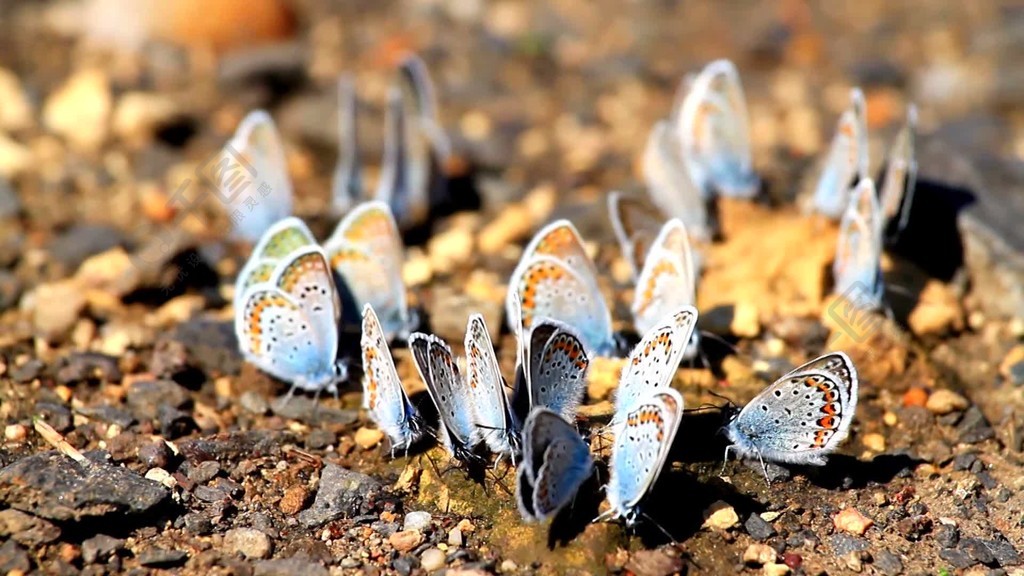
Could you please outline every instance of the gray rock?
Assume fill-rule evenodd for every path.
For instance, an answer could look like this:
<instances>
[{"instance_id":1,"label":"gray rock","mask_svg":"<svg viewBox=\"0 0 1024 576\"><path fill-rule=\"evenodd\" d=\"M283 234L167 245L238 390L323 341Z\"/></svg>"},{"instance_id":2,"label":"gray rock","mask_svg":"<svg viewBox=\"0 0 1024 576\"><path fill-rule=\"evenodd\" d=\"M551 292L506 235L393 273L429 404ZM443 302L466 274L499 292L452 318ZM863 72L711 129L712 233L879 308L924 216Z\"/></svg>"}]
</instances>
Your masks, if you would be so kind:
<instances>
[{"instance_id":1,"label":"gray rock","mask_svg":"<svg viewBox=\"0 0 1024 576\"><path fill-rule=\"evenodd\" d=\"M995 434L994 430L981 410L978 406L973 405L964 413L963 417L957 427L957 432L959 436L959 441L963 443L972 444L993 438Z\"/></svg>"},{"instance_id":2,"label":"gray rock","mask_svg":"<svg viewBox=\"0 0 1024 576\"><path fill-rule=\"evenodd\" d=\"M844 556L852 552L859 552L865 550L870 546L866 539L842 533L836 533L831 536L829 540L833 553L837 556Z\"/></svg>"},{"instance_id":3,"label":"gray rock","mask_svg":"<svg viewBox=\"0 0 1024 576\"><path fill-rule=\"evenodd\" d=\"M122 377L117 358L105 354L94 352L73 352L64 360L63 365L56 374L56 380L60 383L65 385L90 380L100 380L110 382L120 382Z\"/></svg>"},{"instance_id":4,"label":"gray rock","mask_svg":"<svg viewBox=\"0 0 1024 576\"><path fill-rule=\"evenodd\" d=\"M8 537L29 548L54 541L61 535L61 529L46 520L13 509L0 510L0 537Z\"/></svg>"},{"instance_id":5,"label":"gray rock","mask_svg":"<svg viewBox=\"0 0 1024 576\"><path fill-rule=\"evenodd\" d=\"M971 566L975 563L969 556L968 554L961 550L952 548L944 548L939 551L939 557L952 565L953 568L961 569L965 569Z\"/></svg>"},{"instance_id":6,"label":"gray rock","mask_svg":"<svg viewBox=\"0 0 1024 576\"><path fill-rule=\"evenodd\" d=\"M187 468L186 475L188 479L199 484L204 484L208 482L218 475L221 470L220 464L214 460L209 460L194 464L190 463Z\"/></svg>"},{"instance_id":7,"label":"gray rock","mask_svg":"<svg viewBox=\"0 0 1024 576\"><path fill-rule=\"evenodd\" d=\"M88 224L80 224L72 227L63 234L52 241L49 246L49 252L51 259L61 267L65 273L70 273L77 269L80 264L89 257L124 244L126 239L120 231L112 227Z\"/></svg>"},{"instance_id":8,"label":"gray rock","mask_svg":"<svg viewBox=\"0 0 1024 576\"><path fill-rule=\"evenodd\" d=\"M243 393L239 399L239 403L246 411L256 415L264 415L268 413L270 408L269 402L265 399L263 395L251 390Z\"/></svg>"},{"instance_id":9,"label":"gray rock","mask_svg":"<svg viewBox=\"0 0 1024 576\"><path fill-rule=\"evenodd\" d=\"M31 567L30 561L27 552L17 543L13 539L9 539L0 545L0 573L8 574L16 572L28 573Z\"/></svg>"},{"instance_id":10,"label":"gray rock","mask_svg":"<svg viewBox=\"0 0 1024 576\"><path fill-rule=\"evenodd\" d=\"M339 409L323 406L315 398L299 395L294 395L290 397L284 396L275 399L271 404L271 408L276 415L310 424L324 424L347 425L354 423L358 417L357 411Z\"/></svg>"},{"instance_id":11,"label":"gray rock","mask_svg":"<svg viewBox=\"0 0 1024 576\"><path fill-rule=\"evenodd\" d=\"M885 576L896 576L903 572L903 568L902 561L898 555L887 550L880 550L874 556L874 566Z\"/></svg>"},{"instance_id":12,"label":"gray rock","mask_svg":"<svg viewBox=\"0 0 1024 576\"><path fill-rule=\"evenodd\" d=\"M158 548L151 548L137 555L138 562L144 566L159 568L168 568L183 565L188 558L188 552L181 550L170 550Z\"/></svg>"},{"instance_id":13,"label":"gray rock","mask_svg":"<svg viewBox=\"0 0 1024 576\"><path fill-rule=\"evenodd\" d=\"M143 514L162 504L169 496L168 490L158 483L145 479L129 469L96 462L79 463L53 450L23 458L0 470L0 501L11 507L51 520L64 521L113 516L120 518L127 514Z\"/></svg>"},{"instance_id":14,"label":"gray rock","mask_svg":"<svg viewBox=\"0 0 1024 576\"><path fill-rule=\"evenodd\" d=\"M53 402L38 402L35 406L35 412L40 416L51 426L59 432L67 432L72 428L73 420L71 412L66 406Z\"/></svg>"},{"instance_id":15,"label":"gray rock","mask_svg":"<svg viewBox=\"0 0 1024 576\"><path fill-rule=\"evenodd\" d=\"M91 564L98 561L103 562L108 558L117 553L124 548L125 540L116 538L103 534L99 534L82 542L81 550L83 561L87 564Z\"/></svg>"},{"instance_id":16,"label":"gray rock","mask_svg":"<svg viewBox=\"0 0 1024 576\"><path fill-rule=\"evenodd\" d=\"M364 474L348 470L336 464L328 463L321 472L319 489L314 502L309 508L299 513L298 517L299 523L308 528L316 527L339 518L357 516L363 512L364 507L374 494L382 489L383 485L377 480Z\"/></svg>"},{"instance_id":17,"label":"gray rock","mask_svg":"<svg viewBox=\"0 0 1024 576\"><path fill-rule=\"evenodd\" d=\"M249 559L261 559L269 557L272 551L272 542L267 534L252 528L235 528L227 532L224 537L223 544L228 551L239 554Z\"/></svg>"},{"instance_id":18,"label":"gray rock","mask_svg":"<svg viewBox=\"0 0 1024 576\"><path fill-rule=\"evenodd\" d=\"M77 409L77 412L91 419L101 421L112 424L116 424L124 430L137 421L130 413L118 407L105 404L96 406L85 406Z\"/></svg>"},{"instance_id":19,"label":"gray rock","mask_svg":"<svg viewBox=\"0 0 1024 576\"><path fill-rule=\"evenodd\" d=\"M743 525L750 536L756 540L763 541L775 535L776 532L772 525L763 519L757 513L752 513Z\"/></svg>"},{"instance_id":20,"label":"gray rock","mask_svg":"<svg viewBox=\"0 0 1024 576\"><path fill-rule=\"evenodd\" d=\"M254 576L290 576L298 574L302 574L308 576L328 576L329 572L326 567L303 556L294 556L290 558L269 560L264 560L256 563L254 567Z\"/></svg>"},{"instance_id":21,"label":"gray rock","mask_svg":"<svg viewBox=\"0 0 1024 576\"><path fill-rule=\"evenodd\" d=\"M1010 566L1018 564L1020 560L1019 554L1010 542L1000 539L963 538L960 542L959 550L968 556L975 562L991 566Z\"/></svg>"},{"instance_id":22,"label":"gray rock","mask_svg":"<svg viewBox=\"0 0 1024 576\"><path fill-rule=\"evenodd\" d=\"M178 443L179 449L186 458L194 461L217 460L226 461L238 459L239 457L254 458L279 456L281 452L281 446L287 443L294 443L298 441L294 435L286 432L266 430L254 430L242 432L234 432L202 438L184 440Z\"/></svg>"},{"instance_id":23,"label":"gray rock","mask_svg":"<svg viewBox=\"0 0 1024 576\"><path fill-rule=\"evenodd\" d=\"M12 379L19 383L28 383L41 375L46 366L44 361L37 359L32 359L19 365L12 367L9 374Z\"/></svg>"},{"instance_id":24,"label":"gray rock","mask_svg":"<svg viewBox=\"0 0 1024 576\"><path fill-rule=\"evenodd\" d=\"M187 350L190 363L200 370L208 374L238 374L241 369L242 361L232 321L214 321L209 319L195 318L178 325L172 337L173 339L184 344Z\"/></svg>"},{"instance_id":25,"label":"gray rock","mask_svg":"<svg viewBox=\"0 0 1024 576\"><path fill-rule=\"evenodd\" d=\"M191 398L188 390L171 380L152 380L150 381L138 381L128 387L125 398L128 405L137 418L146 420L156 418L163 404L175 408L180 408L190 402Z\"/></svg>"},{"instance_id":26,"label":"gray rock","mask_svg":"<svg viewBox=\"0 0 1024 576\"><path fill-rule=\"evenodd\" d=\"M404 519L403 530L417 530L421 532L424 532L430 528L432 518L430 513L425 511L414 511L406 514Z\"/></svg>"},{"instance_id":27,"label":"gray rock","mask_svg":"<svg viewBox=\"0 0 1024 576\"><path fill-rule=\"evenodd\" d=\"M22 281L16 274L9 270L0 270L0 311L4 311L16 305L23 293L24 289L24 285Z\"/></svg>"}]
</instances>

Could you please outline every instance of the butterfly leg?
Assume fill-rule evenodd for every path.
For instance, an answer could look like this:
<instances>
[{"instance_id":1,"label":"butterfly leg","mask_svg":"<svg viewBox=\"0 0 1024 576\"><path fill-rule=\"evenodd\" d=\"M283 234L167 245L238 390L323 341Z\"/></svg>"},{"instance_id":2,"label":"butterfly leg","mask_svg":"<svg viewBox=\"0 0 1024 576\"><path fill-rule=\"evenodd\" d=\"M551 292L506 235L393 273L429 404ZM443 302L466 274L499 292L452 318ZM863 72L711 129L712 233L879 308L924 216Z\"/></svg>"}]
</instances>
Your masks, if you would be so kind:
<instances>
[{"instance_id":1,"label":"butterfly leg","mask_svg":"<svg viewBox=\"0 0 1024 576\"><path fill-rule=\"evenodd\" d=\"M767 470L766 464L759 450L758 451L758 456L766 482L767 485L770 489L771 485L771 481L769 476Z\"/></svg>"},{"instance_id":2,"label":"butterfly leg","mask_svg":"<svg viewBox=\"0 0 1024 576\"><path fill-rule=\"evenodd\" d=\"M724 453L723 460L723 464L722 468L720 472L720 476L724 476L726 467L728 460L729 453L733 446L732 444L726 446Z\"/></svg>"}]
</instances>

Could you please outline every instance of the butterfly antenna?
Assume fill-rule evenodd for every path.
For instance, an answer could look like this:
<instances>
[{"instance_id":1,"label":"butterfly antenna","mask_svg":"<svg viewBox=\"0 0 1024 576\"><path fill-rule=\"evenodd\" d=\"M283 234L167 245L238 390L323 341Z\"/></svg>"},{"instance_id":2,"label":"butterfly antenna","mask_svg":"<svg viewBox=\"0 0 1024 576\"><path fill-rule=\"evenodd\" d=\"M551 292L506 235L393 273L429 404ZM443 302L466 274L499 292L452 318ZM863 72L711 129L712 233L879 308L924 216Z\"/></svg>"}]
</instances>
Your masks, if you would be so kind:
<instances>
[{"instance_id":1,"label":"butterfly antenna","mask_svg":"<svg viewBox=\"0 0 1024 576\"><path fill-rule=\"evenodd\" d=\"M698 413L710 410L721 410L721 407L710 403L705 403L695 408L688 409L684 409L683 412L685 414L694 413Z\"/></svg>"},{"instance_id":2,"label":"butterfly antenna","mask_svg":"<svg viewBox=\"0 0 1024 576\"><path fill-rule=\"evenodd\" d=\"M719 398L726 401L728 407L733 409L739 406L729 398L723 395L712 390L708 390L708 394L714 397Z\"/></svg>"},{"instance_id":3,"label":"butterfly antenna","mask_svg":"<svg viewBox=\"0 0 1024 576\"><path fill-rule=\"evenodd\" d=\"M661 531L670 541L674 546L678 546L678 541L663 527L658 523L650 516L641 510L638 510L639 514Z\"/></svg>"}]
</instances>

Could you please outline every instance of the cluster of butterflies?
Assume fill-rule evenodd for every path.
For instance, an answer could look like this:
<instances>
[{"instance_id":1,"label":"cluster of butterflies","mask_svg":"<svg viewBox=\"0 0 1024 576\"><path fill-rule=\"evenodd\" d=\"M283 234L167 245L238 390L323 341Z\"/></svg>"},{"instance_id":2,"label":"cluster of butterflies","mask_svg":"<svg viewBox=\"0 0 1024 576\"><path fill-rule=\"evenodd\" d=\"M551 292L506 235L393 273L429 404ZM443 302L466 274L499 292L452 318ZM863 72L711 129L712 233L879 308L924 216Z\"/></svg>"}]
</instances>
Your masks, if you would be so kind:
<instances>
[{"instance_id":1,"label":"cluster of butterflies","mask_svg":"<svg viewBox=\"0 0 1024 576\"><path fill-rule=\"evenodd\" d=\"M552 517L565 507L594 470L590 450L577 428L577 410L583 398L591 358L616 351L608 310L598 289L593 265L575 228L565 220L548 225L531 241L509 283L507 319L517 340L517 363L513 389L507 390L484 319L476 313L469 318L464 342L465 376L449 345L437 336L416 332L408 339L414 362L440 417L434 434L455 459L470 464L482 463L481 449L518 462L516 498L523 519L540 520ZM613 416L606 429L613 437L606 494L611 507L602 517L634 523L642 513L639 507L666 463L683 415L683 397L670 386L677 368L693 347L698 312L692 304L674 304L682 272L660 272L648 299L661 316L636 314L635 323L647 326L639 343L630 352L620 375ZM847 436L857 403L858 381L851 361L844 353L831 353L805 364L780 378L730 419L724 431L732 443L727 450L741 457L792 464L821 465ZM370 416L390 438L392 450L407 449L429 431L402 386L384 334L372 306L364 307L362 340L364 405ZM661 260L682 271L686 233L678 221L668 222L644 260L644 269ZM513 407L526 405L525 416Z\"/></svg>"},{"instance_id":2,"label":"cluster of butterflies","mask_svg":"<svg viewBox=\"0 0 1024 576\"><path fill-rule=\"evenodd\" d=\"M387 203L402 229L422 223L427 218L430 206L444 191L446 183L444 168L451 154L451 144L440 122L433 83L424 63L417 55L409 54L399 62L395 84L388 91L385 118L384 148L376 187L371 196L365 186L360 162L357 124L359 108L354 79L348 74L338 81L339 107L339 154L333 177L331 212L341 217L365 200L372 199ZM293 214L293 190L288 176L284 145L272 118L266 111L256 110L246 116L220 154L215 174L227 212L240 215L232 218L232 236L239 241L256 242L271 225ZM241 186L257 189L248 194L238 193Z\"/></svg>"},{"instance_id":3,"label":"cluster of butterflies","mask_svg":"<svg viewBox=\"0 0 1024 576\"><path fill-rule=\"evenodd\" d=\"M505 305L506 321L518 344L514 386L508 388L482 315L468 317L462 367L449 345L436 335L417 332L418 318L408 307L401 269L404 250L399 232L402 219L414 214L415 194L429 195L431 167L442 158L447 141L437 122L433 91L421 62L413 57L402 65L404 85L414 97L409 108L399 86L389 96L388 144L377 199L363 202L355 135L356 100L350 79L341 81L343 149L335 177L335 207L348 213L322 247L299 219L281 213L261 230L254 251L237 278L234 327L245 359L301 390L334 392L347 377L347 361L338 359L339 327L347 311L362 310L361 352L364 408L390 440L393 455L433 435L457 461L483 464L486 452L517 462L517 502L524 519L541 520L559 513L594 471L593 457L576 424L591 359L624 351L598 283L598 271L574 225L564 219L547 225L530 241L510 279ZM649 493L666 461L683 416L683 398L670 385L681 361L694 357L699 347L695 293L701 257L690 244L711 240L706 207L716 194L750 199L759 191L759 180L752 167L745 105L736 67L724 60L710 64L685 87L671 118L656 124L644 156L652 209L641 199L614 192L608 196L612 226L631 269L635 291L630 310L640 341L628 355L615 397L614 415L603 431L612 434L607 519L638 520L641 500ZM857 404L858 384L855 367L844 353L830 353L799 367L774 382L741 410L731 410L725 432L736 456L767 462L821 465L847 436ZM905 219L915 173L913 158L913 110L886 166L882 202L867 177L863 98L855 91L853 109L844 114L814 201L821 213L833 203L841 204L843 239L836 261L837 280L880 287L878 253L886 217ZM388 344L404 339L439 417L436 425L428 425L403 388ZM245 149L254 166L272 173L283 154L279 147ZM268 119L238 129L251 134L268 125ZM412 160L413 138L425 153Z\"/></svg>"}]
</instances>

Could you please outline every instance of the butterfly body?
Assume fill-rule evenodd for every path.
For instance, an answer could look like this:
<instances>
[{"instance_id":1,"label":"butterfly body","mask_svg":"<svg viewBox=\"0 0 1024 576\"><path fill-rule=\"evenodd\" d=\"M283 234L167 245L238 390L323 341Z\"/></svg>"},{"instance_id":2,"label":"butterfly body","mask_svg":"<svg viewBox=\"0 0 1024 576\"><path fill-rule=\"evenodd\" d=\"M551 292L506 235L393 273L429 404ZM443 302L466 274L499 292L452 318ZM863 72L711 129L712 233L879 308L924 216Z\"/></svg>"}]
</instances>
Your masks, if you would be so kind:
<instances>
[{"instance_id":1,"label":"butterfly body","mask_svg":"<svg viewBox=\"0 0 1024 576\"><path fill-rule=\"evenodd\" d=\"M438 429L439 439L452 456L460 461L468 463L477 463L482 460L474 451L481 440L480 432L474 421L475 415L467 382L462 378L450 348L444 341L436 336L417 332L410 335L409 344L417 369L438 411L440 422Z\"/></svg>"},{"instance_id":2,"label":"butterfly body","mask_svg":"<svg viewBox=\"0 0 1024 576\"><path fill-rule=\"evenodd\" d=\"M466 362L467 366L466 384L472 397L475 418L474 423L479 430L480 436L490 451L503 456L517 457L520 452L520 427L510 406L492 343L483 318L480 314L474 314L469 318L465 339Z\"/></svg>"}]
</instances>

